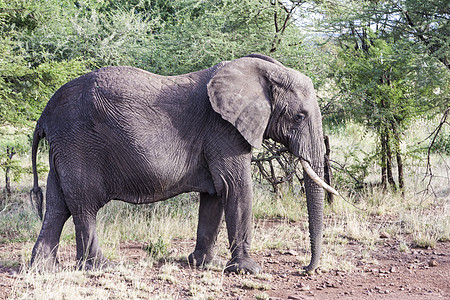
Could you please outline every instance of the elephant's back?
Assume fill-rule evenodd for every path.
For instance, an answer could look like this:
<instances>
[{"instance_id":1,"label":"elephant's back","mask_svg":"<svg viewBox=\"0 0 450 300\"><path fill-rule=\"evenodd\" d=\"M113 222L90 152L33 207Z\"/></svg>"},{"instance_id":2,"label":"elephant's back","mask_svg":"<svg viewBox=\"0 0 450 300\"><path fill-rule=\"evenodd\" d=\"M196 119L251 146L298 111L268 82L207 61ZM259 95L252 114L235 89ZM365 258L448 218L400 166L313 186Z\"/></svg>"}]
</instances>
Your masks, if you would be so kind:
<instances>
[{"instance_id":1,"label":"elephant's back","mask_svg":"<svg viewBox=\"0 0 450 300\"><path fill-rule=\"evenodd\" d=\"M188 106L201 99L206 101L206 84L216 67L178 76L162 76L138 68L126 66L110 66L93 71L79 77L65 84L52 96L42 114L41 119L54 119L61 116L75 120L80 120L95 113L111 113L115 116L118 111L122 113L131 110L138 111L157 108L161 106Z\"/></svg>"},{"instance_id":2,"label":"elephant's back","mask_svg":"<svg viewBox=\"0 0 450 300\"><path fill-rule=\"evenodd\" d=\"M153 81L162 81L163 76L151 73L147 71L132 67L124 66L109 66L85 74L68 82L59 88L51 98L48 103L46 108L47 112L55 109L72 104L80 105L85 104L82 100L96 100L89 97L95 94L96 91L101 90L102 92L115 97L122 96L127 98L132 97L134 93L138 93L151 88L149 83Z\"/></svg>"},{"instance_id":3,"label":"elephant's back","mask_svg":"<svg viewBox=\"0 0 450 300\"><path fill-rule=\"evenodd\" d=\"M126 102L136 98L135 94L143 93L144 88L142 88L143 82L147 81L152 77L156 78L160 76L146 71L131 67L105 67L94 71L90 72L68 82L58 89L48 102L38 122L46 129L46 136L50 135L54 131L66 130L67 127L80 125L84 122L87 123L95 121L96 116L99 112L110 109L117 110L116 106L125 105Z\"/></svg>"},{"instance_id":4,"label":"elephant's back","mask_svg":"<svg viewBox=\"0 0 450 300\"><path fill-rule=\"evenodd\" d=\"M91 73L92 79L89 88L93 89L93 95L99 95L98 99L94 96L93 100L114 102L119 104L126 101L139 102L139 100L148 100L154 98L155 93L159 90L160 91L165 82L167 85L167 80L165 76L154 74L147 71L132 67L120 66L114 66L110 67L105 67Z\"/></svg>"}]
</instances>

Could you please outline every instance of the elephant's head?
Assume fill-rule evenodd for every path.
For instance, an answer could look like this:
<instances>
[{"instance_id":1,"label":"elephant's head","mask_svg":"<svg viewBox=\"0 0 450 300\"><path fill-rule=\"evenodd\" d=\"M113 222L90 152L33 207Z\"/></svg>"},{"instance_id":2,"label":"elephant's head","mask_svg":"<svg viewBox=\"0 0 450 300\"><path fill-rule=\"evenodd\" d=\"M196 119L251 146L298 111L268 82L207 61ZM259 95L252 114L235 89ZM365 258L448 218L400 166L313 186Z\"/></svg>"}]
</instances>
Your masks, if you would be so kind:
<instances>
[{"instance_id":1,"label":"elephant's head","mask_svg":"<svg viewBox=\"0 0 450 300\"><path fill-rule=\"evenodd\" d=\"M215 74L208 84L208 93L213 109L229 122L234 125L246 140L254 147L259 148L264 138L270 138L285 145L293 154L299 157L305 170L305 183L309 220L309 225L312 253L312 258L307 270L312 270L317 267L321 251L322 236L324 185L322 185L324 151L322 127L322 119L311 80L306 76L297 71L285 67L277 61L269 57L257 54L253 54L227 63Z\"/></svg>"}]
</instances>

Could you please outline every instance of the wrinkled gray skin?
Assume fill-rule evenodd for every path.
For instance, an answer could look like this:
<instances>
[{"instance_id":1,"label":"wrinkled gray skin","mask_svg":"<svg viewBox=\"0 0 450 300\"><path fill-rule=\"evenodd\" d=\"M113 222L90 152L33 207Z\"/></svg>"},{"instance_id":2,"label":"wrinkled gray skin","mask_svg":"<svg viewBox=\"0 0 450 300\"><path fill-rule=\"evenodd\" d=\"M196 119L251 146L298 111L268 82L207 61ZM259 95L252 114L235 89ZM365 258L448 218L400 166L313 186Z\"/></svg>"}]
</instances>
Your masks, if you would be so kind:
<instances>
[{"instance_id":1,"label":"wrinkled gray skin","mask_svg":"<svg viewBox=\"0 0 450 300\"><path fill-rule=\"evenodd\" d=\"M37 123L33 143L33 163L35 182L32 192L42 201L41 191L37 184L36 157L38 141L45 136L50 146L50 168L47 185L46 210L41 231L32 252L31 264L41 263L51 267L57 264L56 254L63 225L72 215L76 231L77 259L80 267L92 268L101 267L108 264L100 249L96 229L96 217L98 210L113 198L138 205L167 199L182 193L194 191L200 193L199 219L195 251L189 256L190 263L197 265L209 263L213 257L213 249L223 214L225 218L231 254L227 267L228 271L258 273L261 267L250 257L252 192L251 171L251 147L260 147L263 139L270 138L283 144L294 154L307 160L320 177L323 173L323 138L320 112L311 80L297 71L285 67L272 58L257 54L253 54L233 61L224 62L202 71L171 77L157 75L131 67L106 67L77 78L61 87L50 100ZM323 213L323 190L305 174L305 180L312 252L311 264L305 268L310 271L317 267L321 250Z\"/></svg>"}]
</instances>

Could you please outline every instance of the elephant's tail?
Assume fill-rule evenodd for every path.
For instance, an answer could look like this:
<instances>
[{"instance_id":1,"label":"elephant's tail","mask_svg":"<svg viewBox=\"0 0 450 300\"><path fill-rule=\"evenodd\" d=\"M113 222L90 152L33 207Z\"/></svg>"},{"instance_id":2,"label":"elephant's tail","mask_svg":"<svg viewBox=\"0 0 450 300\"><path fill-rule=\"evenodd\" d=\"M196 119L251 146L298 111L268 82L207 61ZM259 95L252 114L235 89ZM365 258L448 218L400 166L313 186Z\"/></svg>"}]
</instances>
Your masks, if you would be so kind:
<instances>
[{"instance_id":1,"label":"elephant's tail","mask_svg":"<svg viewBox=\"0 0 450 300\"><path fill-rule=\"evenodd\" d=\"M45 134L39 122L38 122L35 129L33 137L32 152L32 166L34 181L33 187L30 193L30 199L32 206L36 209L39 216L42 221L43 215L43 193L41 188L39 186L38 181L37 162L36 164L37 157L37 153L40 140L44 138ZM35 196L35 200L33 200L33 195Z\"/></svg>"}]
</instances>

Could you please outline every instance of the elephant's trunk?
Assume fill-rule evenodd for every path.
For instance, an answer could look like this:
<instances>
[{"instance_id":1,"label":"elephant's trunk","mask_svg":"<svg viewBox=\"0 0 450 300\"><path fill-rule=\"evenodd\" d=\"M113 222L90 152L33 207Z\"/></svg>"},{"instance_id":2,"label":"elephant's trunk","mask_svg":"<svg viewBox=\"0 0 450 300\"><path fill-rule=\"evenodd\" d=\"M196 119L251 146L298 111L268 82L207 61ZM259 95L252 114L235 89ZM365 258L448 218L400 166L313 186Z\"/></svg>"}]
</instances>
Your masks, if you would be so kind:
<instances>
[{"instance_id":1,"label":"elephant's trunk","mask_svg":"<svg viewBox=\"0 0 450 300\"><path fill-rule=\"evenodd\" d=\"M320 258L321 252L322 241L323 231L323 216L324 194L323 188L316 183L307 172L304 172L306 196L307 198L307 205L308 213L309 227L311 250L311 262L306 268L307 272L312 271L318 266ZM315 172L319 177L323 177L323 168L317 167Z\"/></svg>"}]
</instances>

